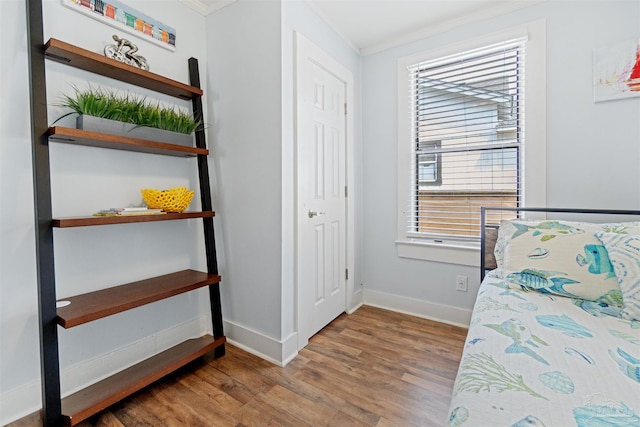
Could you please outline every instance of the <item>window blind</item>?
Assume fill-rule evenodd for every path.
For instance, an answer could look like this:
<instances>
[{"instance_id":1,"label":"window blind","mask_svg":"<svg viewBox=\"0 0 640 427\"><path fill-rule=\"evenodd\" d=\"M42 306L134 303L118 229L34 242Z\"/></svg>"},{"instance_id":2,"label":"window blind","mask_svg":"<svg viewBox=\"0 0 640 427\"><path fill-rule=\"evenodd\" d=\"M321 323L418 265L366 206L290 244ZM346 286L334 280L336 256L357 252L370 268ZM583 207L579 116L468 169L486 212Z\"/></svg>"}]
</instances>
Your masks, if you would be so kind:
<instances>
[{"instance_id":1,"label":"window blind","mask_svg":"<svg viewBox=\"0 0 640 427\"><path fill-rule=\"evenodd\" d=\"M411 147L408 208L407 233L409 237L448 238L460 240L476 240L479 236L480 206L518 206L522 198L521 158L524 141L525 74L524 69L526 38L521 38L462 53L415 64L409 68L409 89L411 134ZM496 223L500 218L487 218Z\"/></svg>"}]
</instances>

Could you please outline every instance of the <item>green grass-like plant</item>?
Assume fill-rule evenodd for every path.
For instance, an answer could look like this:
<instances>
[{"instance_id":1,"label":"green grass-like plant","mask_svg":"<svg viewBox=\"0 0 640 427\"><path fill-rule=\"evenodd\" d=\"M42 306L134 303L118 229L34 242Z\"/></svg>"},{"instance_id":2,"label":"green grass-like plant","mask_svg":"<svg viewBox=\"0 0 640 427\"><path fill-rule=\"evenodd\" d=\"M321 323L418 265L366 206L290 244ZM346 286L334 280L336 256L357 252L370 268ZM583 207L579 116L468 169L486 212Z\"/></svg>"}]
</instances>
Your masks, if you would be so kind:
<instances>
[{"instance_id":1,"label":"green grass-like plant","mask_svg":"<svg viewBox=\"0 0 640 427\"><path fill-rule=\"evenodd\" d=\"M75 89L75 96L64 95L63 100L59 105L74 110L57 119L56 121L74 113L102 118L144 126L157 128L186 134L190 134L201 126L200 122L195 121L191 115L179 109L162 107L159 103L155 105L146 101L144 97L140 97L128 94L123 96L117 93L91 88L84 90Z\"/></svg>"}]
</instances>

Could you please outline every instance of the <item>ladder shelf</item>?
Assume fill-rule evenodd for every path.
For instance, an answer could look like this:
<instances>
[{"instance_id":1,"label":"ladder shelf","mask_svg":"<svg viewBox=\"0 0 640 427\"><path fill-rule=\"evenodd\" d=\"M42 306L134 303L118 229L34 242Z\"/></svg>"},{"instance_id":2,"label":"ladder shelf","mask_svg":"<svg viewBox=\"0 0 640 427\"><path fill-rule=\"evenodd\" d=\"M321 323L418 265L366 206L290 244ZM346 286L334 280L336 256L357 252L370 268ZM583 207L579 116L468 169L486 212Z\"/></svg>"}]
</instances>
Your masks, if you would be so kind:
<instances>
[{"instance_id":1,"label":"ladder shelf","mask_svg":"<svg viewBox=\"0 0 640 427\"><path fill-rule=\"evenodd\" d=\"M44 43L43 32L42 0L27 0L27 20L29 32L29 75L31 91L32 139L35 206L37 271L40 331L42 393L42 420L44 426L75 425L102 410L212 350L217 358L224 355L226 339L223 332L220 295L220 278L218 272L213 221L215 214L212 207L207 158L209 153L203 128L195 131L195 147L108 134L60 126L48 127L45 60L48 60L191 102L195 120L203 123L202 96L197 59L191 58L188 62L190 84L186 84L114 60L54 38ZM164 155L197 159L202 211L148 215L52 218L49 142L64 143L158 155ZM188 269L57 300L54 261L54 228L65 228L169 221L167 220L202 219L203 234L207 268L205 272ZM71 328L145 305L204 287L208 288L213 333L196 338L186 337L184 341L67 397L61 399L58 345L58 328Z\"/></svg>"}]
</instances>

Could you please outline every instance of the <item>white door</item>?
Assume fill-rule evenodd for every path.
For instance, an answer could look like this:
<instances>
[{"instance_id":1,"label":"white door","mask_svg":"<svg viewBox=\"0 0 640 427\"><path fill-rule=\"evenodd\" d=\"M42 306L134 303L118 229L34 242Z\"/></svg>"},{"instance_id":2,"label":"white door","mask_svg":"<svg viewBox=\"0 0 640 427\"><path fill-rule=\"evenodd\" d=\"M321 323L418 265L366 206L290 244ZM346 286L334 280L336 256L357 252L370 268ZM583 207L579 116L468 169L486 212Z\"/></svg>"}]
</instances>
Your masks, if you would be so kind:
<instances>
[{"instance_id":1,"label":"white door","mask_svg":"<svg viewBox=\"0 0 640 427\"><path fill-rule=\"evenodd\" d=\"M345 114L346 86L344 81L339 78L315 54L319 49L306 40L302 45L298 36L297 80L297 246L298 323L300 347L306 345L308 339L346 310L346 244L347 240L346 225L346 121Z\"/></svg>"}]
</instances>

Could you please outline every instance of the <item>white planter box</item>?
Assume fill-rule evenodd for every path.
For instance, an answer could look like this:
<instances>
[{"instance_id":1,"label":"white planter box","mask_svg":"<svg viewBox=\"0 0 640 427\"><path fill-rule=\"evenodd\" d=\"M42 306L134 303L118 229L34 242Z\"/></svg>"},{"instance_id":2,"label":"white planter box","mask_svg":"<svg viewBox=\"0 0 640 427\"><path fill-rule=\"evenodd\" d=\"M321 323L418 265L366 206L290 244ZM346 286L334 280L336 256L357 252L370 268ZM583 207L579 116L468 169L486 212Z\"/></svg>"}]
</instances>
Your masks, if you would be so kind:
<instances>
[{"instance_id":1,"label":"white planter box","mask_svg":"<svg viewBox=\"0 0 640 427\"><path fill-rule=\"evenodd\" d=\"M86 115L81 115L77 117L76 126L79 129L136 138L187 146L191 147L194 146L194 139L193 134L186 134L132 124Z\"/></svg>"}]
</instances>

